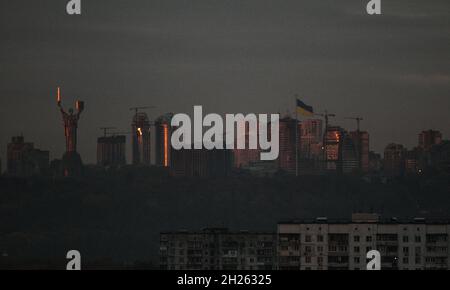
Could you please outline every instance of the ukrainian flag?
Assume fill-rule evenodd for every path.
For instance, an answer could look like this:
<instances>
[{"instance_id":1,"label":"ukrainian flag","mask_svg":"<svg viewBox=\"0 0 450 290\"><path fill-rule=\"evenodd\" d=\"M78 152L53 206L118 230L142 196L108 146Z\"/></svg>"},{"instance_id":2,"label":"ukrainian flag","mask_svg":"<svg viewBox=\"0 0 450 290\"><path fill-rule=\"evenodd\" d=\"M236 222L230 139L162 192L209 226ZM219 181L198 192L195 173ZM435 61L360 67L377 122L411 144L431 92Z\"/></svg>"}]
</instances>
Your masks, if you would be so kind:
<instances>
[{"instance_id":1,"label":"ukrainian flag","mask_svg":"<svg viewBox=\"0 0 450 290\"><path fill-rule=\"evenodd\" d=\"M313 108L312 106L309 106L302 102L301 100L297 99L296 100L296 111L301 115L305 116L309 116L310 117L314 115Z\"/></svg>"}]
</instances>

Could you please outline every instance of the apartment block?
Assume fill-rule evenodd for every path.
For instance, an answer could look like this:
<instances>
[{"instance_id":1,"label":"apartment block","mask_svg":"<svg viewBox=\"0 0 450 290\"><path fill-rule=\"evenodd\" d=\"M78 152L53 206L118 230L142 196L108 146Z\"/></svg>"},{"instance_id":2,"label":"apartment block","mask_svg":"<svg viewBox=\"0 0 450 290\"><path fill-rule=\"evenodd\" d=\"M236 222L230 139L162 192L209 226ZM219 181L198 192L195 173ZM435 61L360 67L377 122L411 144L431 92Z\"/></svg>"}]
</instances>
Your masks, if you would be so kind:
<instances>
[{"instance_id":1,"label":"apartment block","mask_svg":"<svg viewBox=\"0 0 450 290\"><path fill-rule=\"evenodd\" d=\"M276 263L276 235L273 233L259 233L244 231L232 232L225 228L210 228L195 232L183 231L160 233L160 268L166 270L270 270L275 269Z\"/></svg>"},{"instance_id":2,"label":"apartment block","mask_svg":"<svg viewBox=\"0 0 450 290\"><path fill-rule=\"evenodd\" d=\"M448 221L431 221L417 218L410 221L400 221L394 218L387 221L381 220L376 214L354 214L351 220L338 220L332 221L325 218L318 218L314 220L310 220L283 222L278 224L278 269L283 270L362 270L366 269L366 253L374 248L381 253L381 270L416 270L449 269L449 240L450 226Z\"/></svg>"}]
</instances>

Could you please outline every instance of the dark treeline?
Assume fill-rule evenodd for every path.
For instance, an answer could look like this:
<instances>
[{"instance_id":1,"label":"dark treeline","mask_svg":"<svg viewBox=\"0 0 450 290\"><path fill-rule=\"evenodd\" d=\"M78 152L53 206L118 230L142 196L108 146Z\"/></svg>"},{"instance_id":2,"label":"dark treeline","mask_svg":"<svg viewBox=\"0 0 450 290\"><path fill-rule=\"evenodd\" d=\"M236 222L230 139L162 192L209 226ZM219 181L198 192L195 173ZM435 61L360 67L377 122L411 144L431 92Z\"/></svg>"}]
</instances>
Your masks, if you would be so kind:
<instances>
[{"instance_id":1,"label":"dark treeline","mask_svg":"<svg viewBox=\"0 0 450 290\"><path fill-rule=\"evenodd\" d=\"M173 231L182 229L197 230L206 227L227 227L234 230L250 230L275 231L277 221L324 216L331 218L349 219L352 212L376 212L385 217L446 217L450 210L450 182L447 176L405 178L384 183L375 180L370 182L358 177L317 176L299 177L280 175L269 178L250 177L245 175L223 178L170 178L165 172L155 168L134 168L128 167L119 171L103 172L90 172L82 179L46 179L40 178L22 179L0 178L0 267L40 267L65 268L65 253L71 249L78 249L82 254L83 265L99 268L109 266L146 268L158 266L159 235L160 231Z\"/></svg>"}]
</instances>

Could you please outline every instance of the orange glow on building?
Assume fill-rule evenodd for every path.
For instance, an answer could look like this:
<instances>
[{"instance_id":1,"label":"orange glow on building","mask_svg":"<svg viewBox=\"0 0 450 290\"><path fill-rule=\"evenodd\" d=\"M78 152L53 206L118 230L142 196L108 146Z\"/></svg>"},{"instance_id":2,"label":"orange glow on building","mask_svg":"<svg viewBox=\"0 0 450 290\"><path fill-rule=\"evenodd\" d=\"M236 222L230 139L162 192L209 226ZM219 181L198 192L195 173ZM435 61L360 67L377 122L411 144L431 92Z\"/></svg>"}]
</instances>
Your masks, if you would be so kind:
<instances>
[{"instance_id":1,"label":"orange glow on building","mask_svg":"<svg viewBox=\"0 0 450 290\"><path fill-rule=\"evenodd\" d=\"M60 88L61 87L57 87L57 101L60 102L61 101Z\"/></svg>"},{"instance_id":2,"label":"orange glow on building","mask_svg":"<svg viewBox=\"0 0 450 290\"><path fill-rule=\"evenodd\" d=\"M168 167L168 125L166 124L163 125L164 143L164 167Z\"/></svg>"}]
</instances>

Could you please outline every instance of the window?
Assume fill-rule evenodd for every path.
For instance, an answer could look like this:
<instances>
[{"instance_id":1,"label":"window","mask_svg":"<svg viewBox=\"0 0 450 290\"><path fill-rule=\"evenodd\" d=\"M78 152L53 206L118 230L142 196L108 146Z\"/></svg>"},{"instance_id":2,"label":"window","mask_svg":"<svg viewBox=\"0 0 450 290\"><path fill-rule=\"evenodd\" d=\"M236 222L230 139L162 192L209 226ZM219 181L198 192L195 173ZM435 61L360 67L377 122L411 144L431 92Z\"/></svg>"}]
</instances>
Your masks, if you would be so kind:
<instances>
[{"instance_id":1,"label":"window","mask_svg":"<svg viewBox=\"0 0 450 290\"><path fill-rule=\"evenodd\" d=\"M416 256L415 259L415 264L420 264L421 262L421 257L420 256Z\"/></svg>"},{"instance_id":2,"label":"window","mask_svg":"<svg viewBox=\"0 0 450 290\"><path fill-rule=\"evenodd\" d=\"M403 241L404 243L408 243L409 239L409 237L407 236L403 236Z\"/></svg>"},{"instance_id":3,"label":"window","mask_svg":"<svg viewBox=\"0 0 450 290\"><path fill-rule=\"evenodd\" d=\"M318 252L323 252L323 246L318 246L317 249Z\"/></svg>"},{"instance_id":4,"label":"window","mask_svg":"<svg viewBox=\"0 0 450 290\"><path fill-rule=\"evenodd\" d=\"M310 264L311 262L311 257L310 256L306 256L305 259L305 263Z\"/></svg>"},{"instance_id":5,"label":"window","mask_svg":"<svg viewBox=\"0 0 450 290\"><path fill-rule=\"evenodd\" d=\"M370 247L366 247L366 252L368 252L372 250L372 247L368 246Z\"/></svg>"},{"instance_id":6,"label":"window","mask_svg":"<svg viewBox=\"0 0 450 290\"><path fill-rule=\"evenodd\" d=\"M323 257L319 257L317 258L318 264L323 264Z\"/></svg>"},{"instance_id":7,"label":"window","mask_svg":"<svg viewBox=\"0 0 450 290\"><path fill-rule=\"evenodd\" d=\"M311 236L309 235L305 235L305 242L311 242Z\"/></svg>"},{"instance_id":8,"label":"window","mask_svg":"<svg viewBox=\"0 0 450 290\"><path fill-rule=\"evenodd\" d=\"M317 241L319 242L323 242L324 238L323 240L323 235L317 235Z\"/></svg>"},{"instance_id":9,"label":"window","mask_svg":"<svg viewBox=\"0 0 450 290\"><path fill-rule=\"evenodd\" d=\"M406 255L410 254L409 253L409 247L403 247L403 253Z\"/></svg>"},{"instance_id":10,"label":"window","mask_svg":"<svg viewBox=\"0 0 450 290\"><path fill-rule=\"evenodd\" d=\"M421 241L421 236L415 236L415 241L416 243L420 243Z\"/></svg>"},{"instance_id":11,"label":"window","mask_svg":"<svg viewBox=\"0 0 450 290\"><path fill-rule=\"evenodd\" d=\"M354 263L359 264L360 262L360 258L358 257L354 257Z\"/></svg>"},{"instance_id":12,"label":"window","mask_svg":"<svg viewBox=\"0 0 450 290\"><path fill-rule=\"evenodd\" d=\"M360 251L360 247L356 246L355 248L354 246L354 251L355 253L359 253Z\"/></svg>"},{"instance_id":13,"label":"window","mask_svg":"<svg viewBox=\"0 0 450 290\"><path fill-rule=\"evenodd\" d=\"M409 262L409 258L408 257L404 257L403 260L403 264L408 264Z\"/></svg>"},{"instance_id":14,"label":"window","mask_svg":"<svg viewBox=\"0 0 450 290\"><path fill-rule=\"evenodd\" d=\"M358 236L354 236L354 242L360 242L360 237Z\"/></svg>"},{"instance_id":15,"label":"window","mask_svg":"<svg viewBox=\"0 0 450 290\"><path fill-rule=\"evenodd\" d=\"M372 242L372 236L366 236L366 242Z\"/></svg>"}]
</instances>

